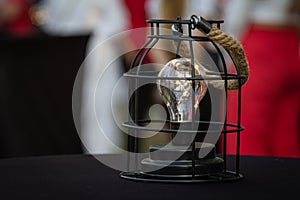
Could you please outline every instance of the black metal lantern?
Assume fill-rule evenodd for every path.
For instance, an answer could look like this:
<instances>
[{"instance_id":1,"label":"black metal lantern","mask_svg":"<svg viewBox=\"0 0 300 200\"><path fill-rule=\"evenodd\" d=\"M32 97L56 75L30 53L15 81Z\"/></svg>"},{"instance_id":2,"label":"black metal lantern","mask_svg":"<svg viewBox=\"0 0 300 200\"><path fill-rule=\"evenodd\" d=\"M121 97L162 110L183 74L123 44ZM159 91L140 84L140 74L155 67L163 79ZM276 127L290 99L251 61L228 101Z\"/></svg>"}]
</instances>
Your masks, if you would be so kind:
<instances>
[{"instance_id":1,"label":"black metal lantern","mask_svg":"<svg viewBox=\"0 0 300 200\"><path fill-rule=\"evenodd\" d=\"M248 74L248 64L241 45L231 37L220 31L221 20L211 21L193 15L188 21L180 18L176 20L148 20L151 30L148 40L135 56L130 71L123 75L129 79L130 90L136 90L140 82L147 80L153 80L156 84L161 97L165 103L169 114L168 120L162 121L151 121L140 118L138 114L141 94L145 100L148 94L142 94L136 91L130 91L131 96L129 121L122 125L129 129L128 142L128 152L139 153L139 133L156 132L170 135L171 141L167 144L154 143L149 146L149 157L136 161L137 168L133 171L121 172L120 177L127 179L140 181L161 182L202 182L236 180L243 178L239 171L240 149L240 133L244 128L240 125L241 107L241 93L242 85L246 82ZM158 70L142 70L141 65L145 63L145 59L157 43L162 40L172 41L175 45L174 58ZM209 43L213 46L221 61L221 69L215 70L209 70L196 61L194 43ZM230 89L237 89L237 115L234 123L227 121L226 112L228 93ZM227 155L227 134L235 134L237 142L235 155ZM222 47L232 60L236 69L236 73L229 73L227 63L222 52ZM217 98L218 110L213 111L207 107L212 105L213 99L212 94L217 92L219 94ZM172 25L172 34L165 34L160 31L160 27L167 24ZM224 114L223 121L216 117L212 117L213 113ZM210 103L203 106L200 101L204 98L208 98ZM184 48L190 53L188 58L180 53ZM194 35L194 30L200 30L205 35ZM203 118L203 110L209 110L208 117ZM209 138L214 138L211 143ZM227 166L233 166L233 170ZM222 134L222 140L219 139Z\"/></svg>"}]
</instances>

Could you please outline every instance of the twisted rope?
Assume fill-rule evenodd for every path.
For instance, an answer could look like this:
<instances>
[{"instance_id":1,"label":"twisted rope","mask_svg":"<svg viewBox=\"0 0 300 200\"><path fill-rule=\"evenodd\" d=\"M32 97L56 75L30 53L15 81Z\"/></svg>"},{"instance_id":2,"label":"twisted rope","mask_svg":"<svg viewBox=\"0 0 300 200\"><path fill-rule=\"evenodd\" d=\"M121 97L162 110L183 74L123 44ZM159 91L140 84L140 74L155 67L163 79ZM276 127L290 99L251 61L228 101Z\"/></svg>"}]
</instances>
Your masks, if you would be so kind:
<instances>
[{"instance_id":1,"label":"twisted rope","mask_svg":"<svg viewBox=\"0 0 300 200\"><path fill-rule=\"evenodd\" d=\"M244 76L241 80L241 85L243 85L247 82L249 74L249 70L248 63L244 50L240 42L229 35L225 33L221 30L213 26L211 30L207 34L208 38L214 42L220 45L225 49L229 51L235 59L237 63L237 65L240 75ZM182 57L189 58L191 57L190 53L190 49L187 42L186 41L182 41L179 43L174 41L174 47L177 49L180 45L179 51L179 55ZM228 80L227 83L227 89L230 90L235 90L239 88L239 81L240 80L237 79L233 80ZM223 80L210 80L208 82L218 89L224 89L225 84ZM202 70L206 73L210 71L202 66Z\"/></svg>"},{"instance_id":2,"label":"twisted rope","mask_svg":"<svg viewBox=\"0 0 300 200\"><path fill-rule=\"evenodd\" d=\"M221 30L213 26L211 30L207 35L209 39L220 45L225 49L231 52L232 55L235 59L237 63L240 74L241 75L245 77L241 79L241 84L243 85L247 82L249 74L249 67L245 52L240 42L229 35L225 33ZM235 90L239 88L239 80L235 79L237 80L228 80L227 85L227 89L230 90ZM215 81L212 83L215 88L224 88L224 83L219 81Z\"/></svg>"}]
</instances>

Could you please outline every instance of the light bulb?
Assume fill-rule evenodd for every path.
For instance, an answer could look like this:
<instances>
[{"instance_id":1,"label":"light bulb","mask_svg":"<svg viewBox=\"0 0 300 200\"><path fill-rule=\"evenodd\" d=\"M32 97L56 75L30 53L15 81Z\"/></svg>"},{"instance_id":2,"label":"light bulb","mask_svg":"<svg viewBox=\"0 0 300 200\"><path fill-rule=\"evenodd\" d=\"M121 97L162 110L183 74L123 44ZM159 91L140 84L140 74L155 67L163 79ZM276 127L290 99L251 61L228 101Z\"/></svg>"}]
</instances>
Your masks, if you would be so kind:
<instances>
[{"instance_id":1,"label":"light bulb","mask_svg":"<svg viewBox=\"0 0 300 200\"><path fill-rule=\"evenodd\" d=\"M170 117L170 122L191 122L192 118L193 108L195 113L199 106L200 101L201 101L205 94L207 89L207 83L203 80L195 80L195 90L193 90L192 81L190 80L185 80L184 78L192 78L192 72L191 59L187 58L178 58L170 61L162 68L158 75L158 76L167 79L157 79L157 85L158 89L163 100L167 107ZM200 77L202 76L204 72L202 69L200 64L195 63L194 66L195 72L195 76ZM194 106L192 100L192 95L195 95L195 101ZM180 78L180 80L168 79L166 78Z\"/></svg>"}]
</instances>

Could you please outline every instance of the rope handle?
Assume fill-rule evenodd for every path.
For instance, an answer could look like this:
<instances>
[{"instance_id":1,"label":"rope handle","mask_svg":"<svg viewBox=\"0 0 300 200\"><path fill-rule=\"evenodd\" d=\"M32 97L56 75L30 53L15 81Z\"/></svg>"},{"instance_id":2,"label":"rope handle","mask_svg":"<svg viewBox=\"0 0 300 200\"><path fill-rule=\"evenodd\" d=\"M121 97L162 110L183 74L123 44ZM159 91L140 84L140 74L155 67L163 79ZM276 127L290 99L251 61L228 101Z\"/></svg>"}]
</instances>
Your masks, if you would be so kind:
<instances>
[{"instance_id":1,"label":"rope handle","mask_svg":"<svg viewBox=\"0 0 300 200\"><path fill-rule=\"evenodd\" d=\"M241 75L245 77L241 80L241 84L243 85L247 82L249 75L249 67L245 52L240 42L216 27L217 26L213 26L202 17L199 18L198 16L194 15L193 14L191 18L192 28L194 29L196 28L205 34L206 34L209 39L223 47L225 49L229 51L237 62L237 67ZM227 85L227 89L230 90L235 90L239 88L239 81L240 80L237 79L233 80L228 80ZM219 88L220 89L224 88L224 82L218 81L216 81L212 83L215 88Z\"/></svg>"}]
</instances>

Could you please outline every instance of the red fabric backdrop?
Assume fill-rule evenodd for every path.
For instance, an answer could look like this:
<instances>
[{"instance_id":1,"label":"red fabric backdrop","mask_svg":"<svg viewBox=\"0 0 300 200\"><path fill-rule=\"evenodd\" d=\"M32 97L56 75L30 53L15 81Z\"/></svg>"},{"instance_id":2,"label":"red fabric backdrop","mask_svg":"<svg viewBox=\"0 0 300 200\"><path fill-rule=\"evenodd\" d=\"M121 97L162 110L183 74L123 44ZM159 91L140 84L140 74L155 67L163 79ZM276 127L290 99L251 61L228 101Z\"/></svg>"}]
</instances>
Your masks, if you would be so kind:
<instances>
[{"instance_id":1,"label":"red fabric backdrop","mask_svg":"<svg viewBox=\"0 0 300 200\"><path fill-rule=\"evenodd\" d=\"M245 128L241 135L241 153L249 155L284 156L285 157L300 157L300 72L299 49L299 40L296 29L281 29L267 30L251 27L243 42L250 66L250 74L248 83L243 87L242 100L242 124ZM229 99L229 120L232 120L236 114L236 97ZM229 141L229 153L235 153L235 141L232 137Z\"/></svg>"}]
</instances>

